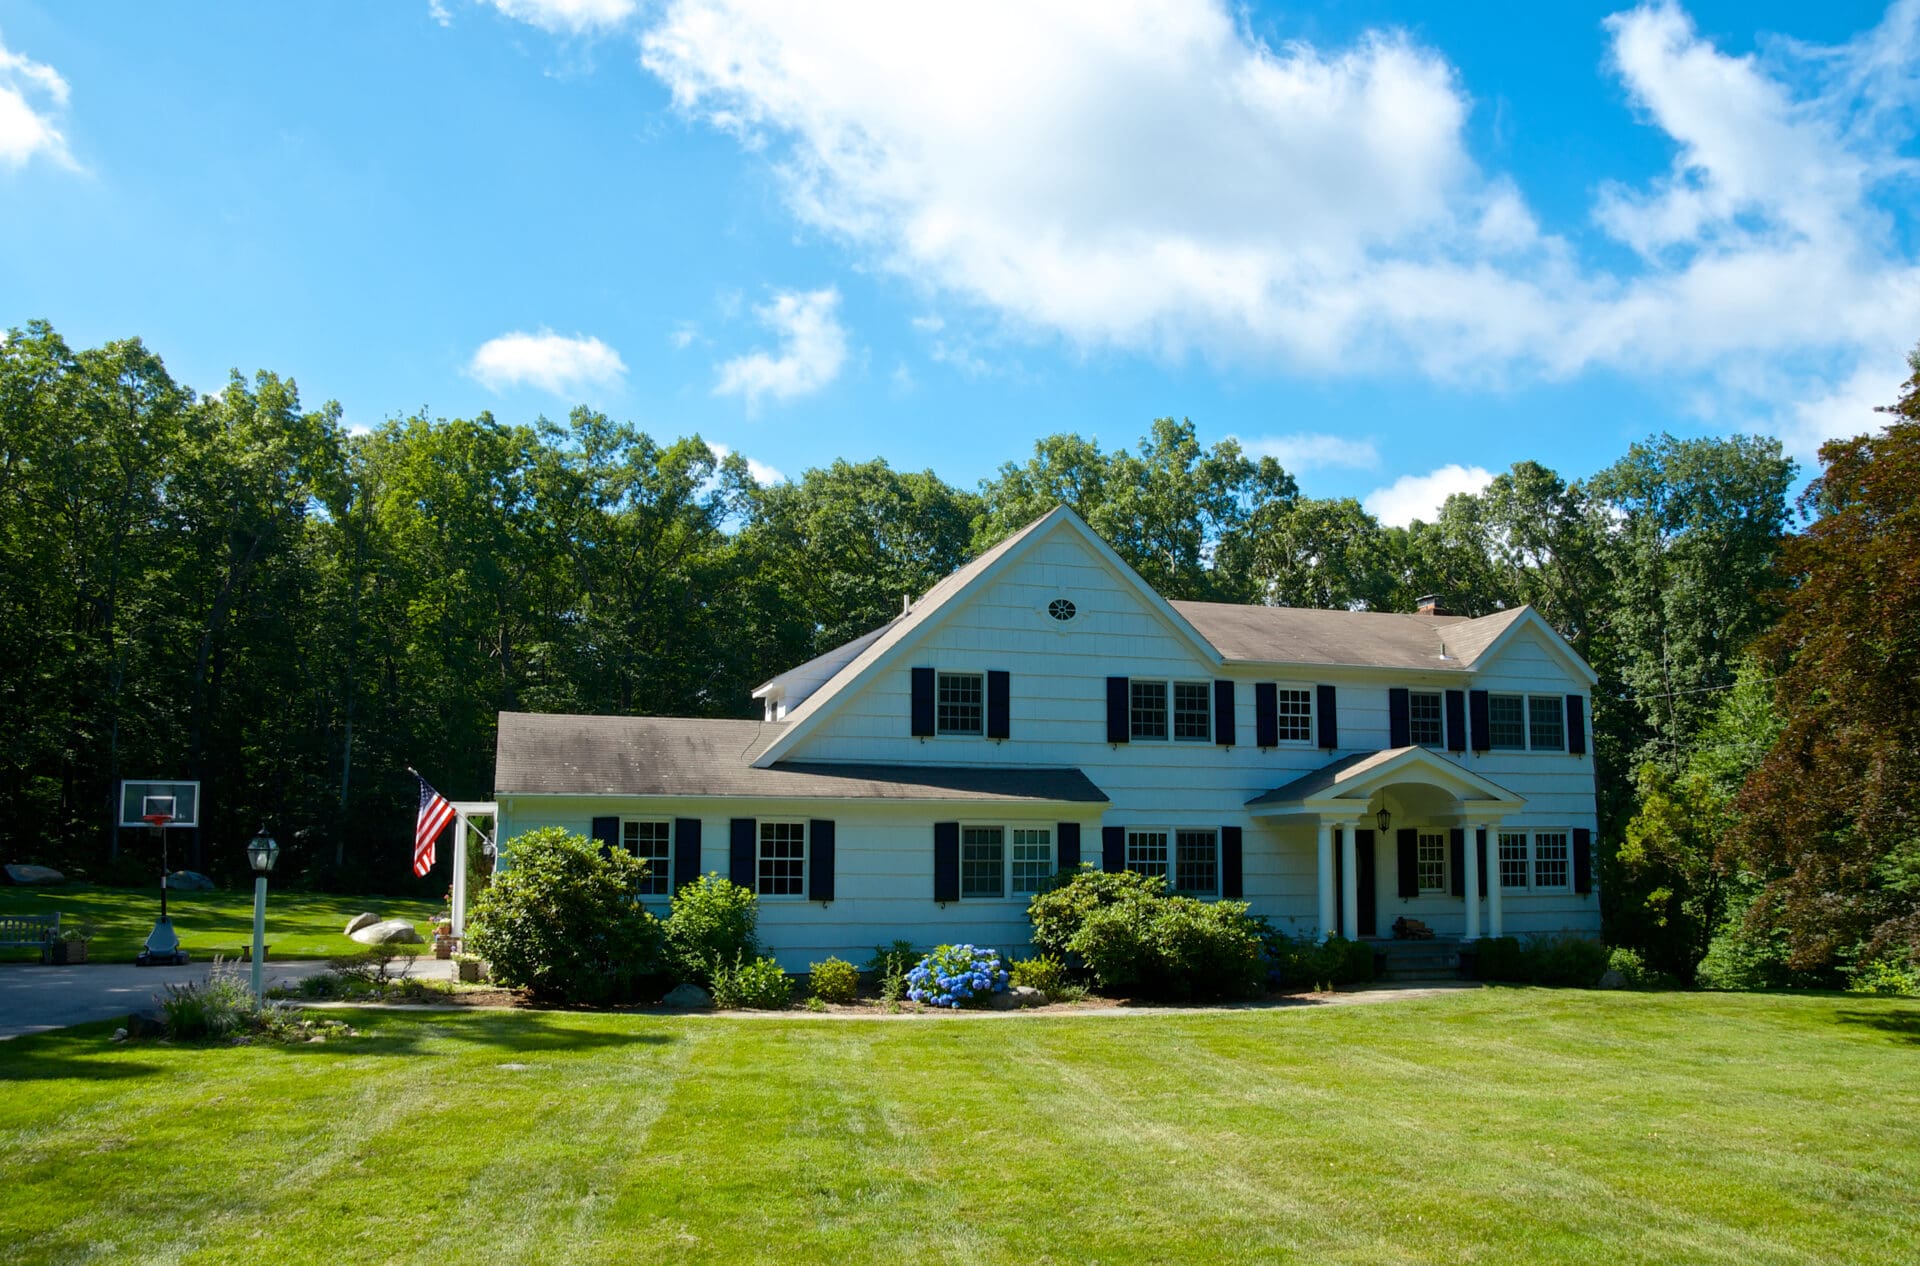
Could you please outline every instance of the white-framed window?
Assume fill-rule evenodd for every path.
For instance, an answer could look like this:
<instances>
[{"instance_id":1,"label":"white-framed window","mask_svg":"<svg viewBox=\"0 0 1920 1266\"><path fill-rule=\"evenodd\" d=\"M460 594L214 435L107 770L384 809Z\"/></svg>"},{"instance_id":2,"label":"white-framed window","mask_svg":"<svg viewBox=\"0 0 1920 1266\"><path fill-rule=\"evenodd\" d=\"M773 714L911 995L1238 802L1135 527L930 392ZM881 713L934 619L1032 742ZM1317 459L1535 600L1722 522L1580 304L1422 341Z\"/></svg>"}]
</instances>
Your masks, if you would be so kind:
<instances>
[{"instance_id":1,"label":"white-framed window","mask_svg":"<svg viewBox=\"0 0 1920 1266\"><path fill-rule=\"evenodd\" d=\"M1492 750L1524 750L1527 745L1525 697L1517 694L1490 694L1488 698L1489 730L1488 739Z\"/></svg>"},{"instance_id":2,"label":"white-framed window","mask_svg":"<svg viewBox=\"0 0 1920 1266\"><path fill-rule=\"evenodd\" d=\"M757 868L757 893L762 896L805 896L807 829L805 821L760 821L759 826L759 846Z\"/></svg>"},{"instance_id":3,"label":"white-framed window","mask_svg":"<svg viewBox=\"0 0 1920 1266\"><path fill-rule=\"evenodd\" d=\"M1024 898L1043 889L1056 873L1052 832L1049 827L1015 826L1002 823L961 823L960 844L961 898L965 900L991 900L1010 896Z\"/></svg>"},{"instance_id":4,"label":"white-framed window","mask_svg":"<svg viewBox=\"0 0 1920 1266\"><path fill-rule=\"evenodd\" d=\"M621 825L621 842L627 852L647 864L647 873L639 885L642 896L671 896L671 822L664 819L623 819Z\"/></svg>"},{"instance_id":5,"label":"white-framed window","mask_svg":"<svg viewBox=\"0 0 1920 1266\"><path fill-rule=\"evenodd\" d=\"M997 825L963 825L961 831L961 898L999 898L1006 894L1006 829Z\"/></svg>"},{"instance_id":6,"label":"white-framed window","mask_svg":"<svg viewBox=\"0 0 1920 1266\"><path fill-rule=\"evenodd\" d=\"M1443 699L1441 692L1410 691L1409 699L1410 742L1415 745L1437 748L1444 746Z\"/></svg>"},{"instance_id":7,"label":"white-framed window","mask_svg":"<svg viewBox=\"0 0 1920 1266\"><path fill-rule=\"evenodd\" d=\"M1163 829L1129 829L1126 838L1126 869L1147 876L1171 880L1169 864L1170 833Z\"/></svg>"},{"instance_id":8,"label":"white-framed window","mask_svg":"<svg viewBox=\"0 0 1920 1266\"><path fill-rule=\"evenodd\" d=\"M1011 879L1010 888L1014 896L1025 896L1041 891L1054 876L1056 869L1051 828L1016 827L1012 831Z\"/></svg>"},{"instance_id":9,"label":"white-framed window","mask_svg":"<svg viewBox=\"0 0 1920 1266\"><path fill-rule=\"evenodd\" d=\"M1503 890L1521 892L1564 892L1570 890L1570 833L1564 830L1541 830L1537 831L1503 831L1498 834L1501 886Z\"/></svg>"},{"instance_id":10,"label":"white-framed window","mask_svg":"<svg viewBox=\"0 0 1920 1266\"><path fill-rule=\"evenodd\" d=\"M1174 874L1171 886L1177 891L1202 896L1216 895L1219 887L1218 836L1214 829L1183 829L1176 832Z\"/></svg>"},{"instance_id":11,"label":"white-framed window","mask_svg":"<svg viewBox=\"0 0 1920 1266\"><path fill-rule=\"evenodd\" d=\"M1176 741L1207 742L1212 741L1211 684L1207 682L1176 682L1172 684L1174 698L1173 721L1173 736Z\"/></svg>"},{"instance_id":12,"label":"white-framed window","mask_svg":"<svg viewBox=\"0 0 1920 1266\"><path fill-rule=\"evenodd\" d=\"M1133 740L1165 740L1168 734L1168 682L1132 680L1129 687L1130 699L1130 735Z\"/></svg>"},{"instance_id":13,"label":"white-framed window","mask_svg":"<svg viewBox=\"0 0 1920 1266\"><path fill-rule=\"evenodd\" d=\"M1313 690L1278 686L1276 690L1276 709L1277 737L1282 742L1308 742L1313 740Z\"/></svg>"},{"instance_id":14,"label":"white-framed window","mask_svg":"<svg viewBox=\"0 0 1920 1266\"><path fill-rule=\"evenodd\" d=\"M1513 693L1488 695L1489 745L1494 750L1565 751L1565 700L1559 695L1532 695Z\"/></svg>"},{"instance_id":15,"label":"white-framed window","mask_svg":"<svg viewBox=\"0 0 1920 1266\"><path fill-rule=\"evenodd\" d=\"M1564 700L1558 696L1529 695L1528 700L1529 728L1529 743L1531 750L1561 751L1565 749Z\"/></svg>"},{"instance_id":16,"label":"white-framed window","mask_svg":"<svg viewBox=\"0 0 1920 1266\"><path fill-rule=\"evenodd\" d=\"M1423 832L1418 833L1416 839L1416 871L1420 894L1444 894L1448 893L1448 836L1443 832Z\"/></svg>"},{"instance_id":17,"label":"white-framed window","mask_svg":"<svg viewBox=\"0 0 1920 1266\"><path fill-rule=\"evenodd\" d=\"M936 734L981 736L984 732L984 675L977 673L959 673L939 672L936 678Z\"/></svg>"}]
</instances>

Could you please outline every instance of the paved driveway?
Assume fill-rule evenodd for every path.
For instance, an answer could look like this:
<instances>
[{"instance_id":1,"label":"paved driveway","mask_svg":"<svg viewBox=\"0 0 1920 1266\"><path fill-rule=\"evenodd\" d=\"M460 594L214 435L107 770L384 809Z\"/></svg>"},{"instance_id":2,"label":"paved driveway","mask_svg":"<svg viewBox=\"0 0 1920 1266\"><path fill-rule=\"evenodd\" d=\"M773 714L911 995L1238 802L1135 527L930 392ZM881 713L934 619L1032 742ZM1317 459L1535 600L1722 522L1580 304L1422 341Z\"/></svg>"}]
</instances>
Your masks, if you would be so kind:
<instances>
[{"instance_id":1,"label":"paved driveway","mask_svg":"<svg viewBox=\"0 0 1920 1266\"><path fill-rule=\"evenodd\" d=\"M143 968L128 964L90 964L70 966L27 964L0 965L0 1040L74 1024L107 1019L154 1007L154 995L161 992L164 984L203 980L210 969L209 963L193 963L185 966ZM326 969L325 961L268 962L265 979L269 988L283 981L293 981ZM429 979L451 979L454 963L425 957L415 960L414 975Z\"/></svg>"}]
</instances>

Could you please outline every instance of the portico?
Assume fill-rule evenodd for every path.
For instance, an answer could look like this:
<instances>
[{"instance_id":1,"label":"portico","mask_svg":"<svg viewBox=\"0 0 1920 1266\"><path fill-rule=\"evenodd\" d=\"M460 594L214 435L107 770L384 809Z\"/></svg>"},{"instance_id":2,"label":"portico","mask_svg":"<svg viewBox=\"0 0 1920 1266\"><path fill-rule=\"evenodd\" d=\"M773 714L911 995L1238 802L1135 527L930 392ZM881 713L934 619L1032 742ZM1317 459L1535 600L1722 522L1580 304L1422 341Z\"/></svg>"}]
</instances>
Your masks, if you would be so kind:
<instances>
[{"instance_id":1,"label":"portico","mask_svg":"<svg viewBox=\"0 0 1920 1266\"><path fill-rule=\"evenodd\" d=\"M1502 936L1503 922L1497 854L1489 863L1486 842L1497 839L1501 821L1525 808L1524 798L1426 748L1407 746L1345 757L1250 800L1246 807L1256 820L1312 828L1316 843L1319 934L1323 939L1341 930L1350 937L1378 934L1377 849L1391 840L1398 871L1397 895L1403 913L1425 912L1428 905L1463 899L1462 939L1473 942L1483 934L1482 904L1484 899L1486 935Z\"/></svg>"}]
</instances>

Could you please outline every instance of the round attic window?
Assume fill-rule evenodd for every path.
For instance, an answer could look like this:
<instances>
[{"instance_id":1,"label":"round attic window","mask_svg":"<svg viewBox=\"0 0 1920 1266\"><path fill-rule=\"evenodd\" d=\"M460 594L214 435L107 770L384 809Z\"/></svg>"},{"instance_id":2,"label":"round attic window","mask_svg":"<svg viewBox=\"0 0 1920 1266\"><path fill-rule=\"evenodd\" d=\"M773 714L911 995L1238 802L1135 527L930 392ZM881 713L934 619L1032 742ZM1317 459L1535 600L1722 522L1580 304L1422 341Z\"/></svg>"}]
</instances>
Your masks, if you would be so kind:
<instances>
[{"instance_id":1,"label":"round attic window","mask_svg":"<svg viewBox=\"0 0 1920 1266\"><path fill-rule=\"evenodd\" d=\"M1051 601L1048 606L1048 613L1053 619L1064 623L1073 620L1077 612L1075 604L1069 599L1062 597Z\"/></svg>"}]
</instances>

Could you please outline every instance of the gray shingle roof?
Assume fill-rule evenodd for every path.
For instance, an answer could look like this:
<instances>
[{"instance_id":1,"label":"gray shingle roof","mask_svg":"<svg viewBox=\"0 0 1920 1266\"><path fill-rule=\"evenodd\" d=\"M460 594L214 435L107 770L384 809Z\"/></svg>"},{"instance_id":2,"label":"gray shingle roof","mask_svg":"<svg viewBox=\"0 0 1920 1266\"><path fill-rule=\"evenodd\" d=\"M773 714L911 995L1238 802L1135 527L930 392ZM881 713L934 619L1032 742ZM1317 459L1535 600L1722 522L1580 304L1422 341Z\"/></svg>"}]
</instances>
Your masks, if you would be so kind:
<instances>
[{"instance_id":1,"label":"gray shingle roof","mask_svg":"<svg viewBox=\"0 0 1920 1266\"><path fill-rule=\"evenodd\" d=\"M501 713L494 784L495 795L529 794L914 800L922 801L1104 804L1108 798L1077 768L998 767L780 762L761 770L750 763L785 728L784 724L737 720Z\"/></svg>"},{"instance_id":2,"label":"gray shingle roof","mask_svg":"<svg viewBox=\"0 0 1920 1266\"><path fill-rule=\"evenodd\" d=\"M1177 601L1171 603L1228 661L1465 671L1526 608L1522 607L1480 618L1361 612Z\"/></svg>"}]
</instances>

